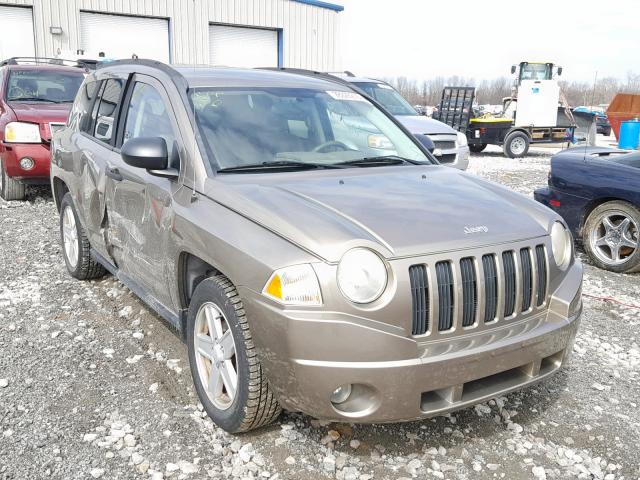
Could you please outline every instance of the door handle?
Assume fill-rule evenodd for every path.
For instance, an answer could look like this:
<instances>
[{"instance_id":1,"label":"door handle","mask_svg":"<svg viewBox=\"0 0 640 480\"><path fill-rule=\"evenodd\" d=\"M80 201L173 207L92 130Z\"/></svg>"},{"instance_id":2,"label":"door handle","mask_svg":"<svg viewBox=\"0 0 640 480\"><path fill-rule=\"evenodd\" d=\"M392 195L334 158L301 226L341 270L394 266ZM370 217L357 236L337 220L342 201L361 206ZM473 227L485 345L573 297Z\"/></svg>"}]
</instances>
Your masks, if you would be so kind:
<instances>
[{"instance_id":1,"label":"door handle","mask_svg":"<svg viewBox=\"0 0 640 480\"><path fill-rule=\"evenodd\" d=\"M123 176L122 175L117 167L107 167L106 172L105 171L106 176L118 182L123 180Z\"/></svg>"}]
</instances>

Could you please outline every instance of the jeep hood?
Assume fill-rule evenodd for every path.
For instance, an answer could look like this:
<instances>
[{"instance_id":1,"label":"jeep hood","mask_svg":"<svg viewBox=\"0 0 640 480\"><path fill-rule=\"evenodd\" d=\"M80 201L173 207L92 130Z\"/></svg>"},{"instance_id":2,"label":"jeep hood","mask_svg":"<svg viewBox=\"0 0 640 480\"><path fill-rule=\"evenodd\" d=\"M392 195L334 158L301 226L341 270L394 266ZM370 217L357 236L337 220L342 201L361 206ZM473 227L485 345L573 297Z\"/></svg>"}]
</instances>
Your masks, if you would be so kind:
<instances>
[{"instance_id":1,"label":"jeep hood","mask_svg":"<svg viewBox=\"0 0 640 480\"><path fill-rule=\"evenodd\" d=\"M418 116L420 115L413 116L407 115L409 116L395 116L412 134L445 134L456 135L456 131L452 128L444 123L425 116Z\"/></svg>"},{"instance_id":2,"label":"jeep hood","mask_svg":"<svg viewBox=\"0 0 640 480\"><path fill-rule=\"evenodd\" d=\"M358 168L281 173L219 175L206 181L204 193L209 197L327 261L337 262L346 250L358 246L369 246L388 258L418 255L469 248L537 237L546 235L555 214L528 198L464 172L440 166L395 166L391 167Z\"/></svg>"},{"instance_id":3,"label":"jeep hood","mask_svg":"<svg viewBox=\"0 0 640 480\"><path fill-rule=\"evenodd\" d=\"M26 103L13 101L8 103L16 116L18 121L34 123L48 123L53 122L66 123L68 115L72 105L71 103L65 103L57 104L41 102L34 102Z\"/></svg>"}]
</instances>

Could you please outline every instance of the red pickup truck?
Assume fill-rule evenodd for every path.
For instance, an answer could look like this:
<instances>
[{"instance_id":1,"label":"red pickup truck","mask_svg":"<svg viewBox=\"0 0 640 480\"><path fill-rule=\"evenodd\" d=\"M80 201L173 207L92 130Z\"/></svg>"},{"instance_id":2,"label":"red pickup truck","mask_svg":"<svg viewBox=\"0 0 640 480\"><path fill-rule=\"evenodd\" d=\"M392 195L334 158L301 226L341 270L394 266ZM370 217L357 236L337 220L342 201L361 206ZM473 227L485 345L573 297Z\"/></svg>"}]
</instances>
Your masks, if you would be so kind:
<instances>
[{"instance_id":1,"label":"red pickup truck","mask_svg":"<svg viewBox=\"0 0 640 480\"><path fill-rule=\"evenodd\" d=\"M25 196L25 185L30 184L45 184L49 183L50 158L50 143L52 131L65 126L70 109L86 72L83 68L53 64L36 59L23 61L14 58L0 62L0 196L6 200L23 200Z\"/></svg>"}]
</instances>

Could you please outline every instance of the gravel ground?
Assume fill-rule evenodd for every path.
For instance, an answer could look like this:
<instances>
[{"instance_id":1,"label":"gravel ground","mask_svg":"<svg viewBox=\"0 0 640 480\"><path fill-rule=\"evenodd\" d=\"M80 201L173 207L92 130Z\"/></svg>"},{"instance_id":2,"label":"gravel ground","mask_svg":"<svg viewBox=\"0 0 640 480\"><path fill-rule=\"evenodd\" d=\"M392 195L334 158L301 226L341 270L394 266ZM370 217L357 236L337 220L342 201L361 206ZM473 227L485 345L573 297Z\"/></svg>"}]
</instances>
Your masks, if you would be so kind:
<instances>
[{"instance_id":1,"label":"gravel ground","mask_svg":"<svg viewBox=\"0 0 640 480\"><path fill-rule=\"evenodd\" d=\"M623 305L640 303L640 275L618 275L594 269L580 253L586 265L584 316L570 365L546 383L449 415L421 422L387 425L325 424L299 414L284 414L275 425L236 438L216 428L199 407L188 368L186 349L174 332L126 289L109 276L94 282L77 282L65 272L58 241L57 212L47 189L32 189L27 202L0 202L0 479L225 478L306 479L495 478L516 479L572 478L640 479L640 346L640 309ZM524 160L508 160L495 148L471 158L470 171L531 196L534 188L545 184L551 150L536 149Z\"/></svg>"}]
</instances>

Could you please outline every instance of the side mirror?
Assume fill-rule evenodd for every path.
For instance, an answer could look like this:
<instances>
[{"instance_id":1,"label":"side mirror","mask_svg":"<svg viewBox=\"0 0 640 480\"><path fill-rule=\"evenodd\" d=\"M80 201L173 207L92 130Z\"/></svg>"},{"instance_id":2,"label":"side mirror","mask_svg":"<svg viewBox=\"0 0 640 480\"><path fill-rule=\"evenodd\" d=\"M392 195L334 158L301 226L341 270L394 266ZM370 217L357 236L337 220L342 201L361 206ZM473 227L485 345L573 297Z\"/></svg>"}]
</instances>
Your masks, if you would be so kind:
<instances>
[{"instance_id":1,"label":"side mirror","mask_svg":"<svg viewBox=\"0 0 640 480\"><path fill-rule=\"evenodd\" d=\"M165 170L168 166L168 152L166 143L164 139L159 137L141 137L127 140L122 147L121 151L121 155L125 163L133 167L142 168L149 170Z\"/></svg>"},{"instance_id":2,"label":"side mirror","mask_svg":"<svg viewBox=\"0 0 640 480\"><path fill-rule=\"evenodd\" d=\"M562 67L558 67L557 70L557 75L560 76L562 75L563 68Z\"/></svg>"},{"instance_id":3,"label":"side mirror","mask_svg":"<svg viewBox=\"0 0 640 480\"><path fill-rule=\"evenodd\" d=\"M160 137L141 137L128 140L122 147L121 152L121 156L126 164L138 168L146 169L150 174L167 178L177 178L179 174L178 170L169 167L169 156L166 141Z\"/></svg>"},{"instance_id":4,"label":"side mirror","mask_svg":"<svg viewBox=\"0 0 640 480\"><path fill-rule=\"evenodd\" d=\"M432 154L435 149L435 145L431 139L431 138L425 135L421 134L414 134L415 138Z\"/></svg>"},{"instance_id":5,"label":"side mirror","mask_svg":"<svg viewBox=\"0 0 640 480\"><path fill-rule=\"evenodd\" d=\"M512 65L511 68L511 74L515 74L516 72L516 65Z\"/></svg>"}]
</instances>

